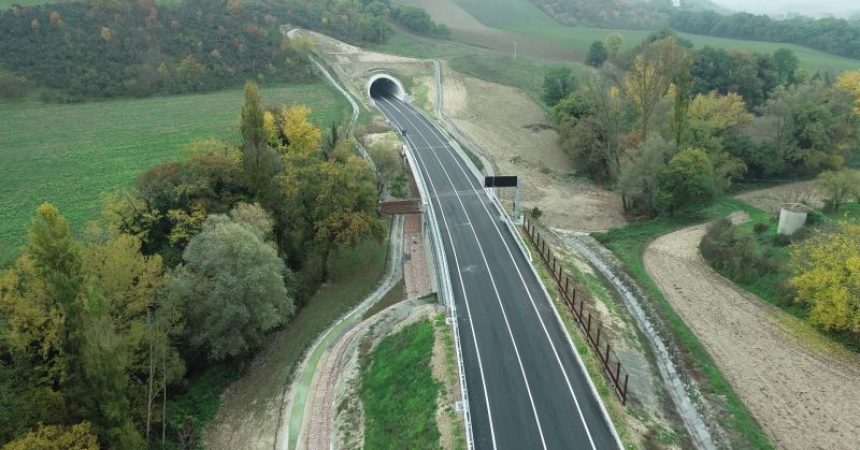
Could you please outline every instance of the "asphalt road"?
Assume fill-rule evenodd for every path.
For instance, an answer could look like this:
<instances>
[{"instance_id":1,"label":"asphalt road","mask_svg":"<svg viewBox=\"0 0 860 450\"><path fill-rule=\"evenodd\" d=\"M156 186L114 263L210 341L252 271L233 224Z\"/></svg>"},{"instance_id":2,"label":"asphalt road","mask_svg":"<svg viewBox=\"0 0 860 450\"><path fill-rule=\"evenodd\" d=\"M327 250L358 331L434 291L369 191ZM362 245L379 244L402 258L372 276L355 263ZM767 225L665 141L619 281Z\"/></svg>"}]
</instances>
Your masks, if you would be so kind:
<instances>
[{"instance_id":1,"label":"asphalt road","mask_svg":"<svg viewBox=\"0 0 860 450\"><path fill-rule=\"evenodd\" d=\"M460 333L476 449L609 449L618 447L611 425L605 419L599 400L589 387L585 370L578 362L540 284L488 196L440 131L410 106L392 97L376 97L376 104L394 125L406 131L405 138L415 155L438 218L458 314L457 323Z\"/></svg>"}]
</instances>

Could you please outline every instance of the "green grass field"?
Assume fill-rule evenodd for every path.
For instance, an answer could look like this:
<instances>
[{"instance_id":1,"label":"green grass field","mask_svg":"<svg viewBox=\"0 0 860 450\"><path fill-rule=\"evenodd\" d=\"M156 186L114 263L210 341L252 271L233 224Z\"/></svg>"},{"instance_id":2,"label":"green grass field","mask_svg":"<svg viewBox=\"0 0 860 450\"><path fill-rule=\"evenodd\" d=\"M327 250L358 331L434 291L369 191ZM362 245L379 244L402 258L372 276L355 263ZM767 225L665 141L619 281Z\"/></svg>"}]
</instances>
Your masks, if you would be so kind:
<instances>
[{"instance_id":1,"label":"green grass field","mask_svg":"<svg viewBox=\"0 0 860 450\"><path fill-rule=\"evenodd\" d=\"M591 43L596 40L604 40L609 34L616 33L623 35L626 46L630 47L635 45L647 36L652 31L574 27L567 27L556 22L527 0L454 0L483 24L530 38L543 40L555 44L562 44L574 51L583 60ZM780 48L789 48L795 51L802 65L810 70L840 70L860 69L860 61L833 55L797 45L721 38L680 33L680 35L691 40L697 48L708 46L720 48L770 53Z\"/></svg>"},{"instance_id":2,"label":"green grass field","mask_svg":"<svg viewBox=\"0 0 860 450\"><path fill-rule=\"evenodd\" d=\"M178 157L178 151L185 145L197 139L211 137L239 143L238 120L243 99L242 90L235 89L203 94L58 105L29 101L0 104L0 164L3 168L0 180L0 267L8 263L17 255L24 240L25 230L39 203L53 202L70 221L74 230L80 233L86 221L97 216L101 207L101 194L130 185L140 172L160 162ZM300 85L266 86L261 89L264 102L270 104L305 103L313 109L312 119L325 126L342 117L348 107L342 97L324 82Z\"/></svg>"},{"instance_id":3,"label":"green grass field","mask_svg":"<svg viewBox=\"0 0 860 450\"><path fill-rule=\"evenodd\" d=\"M432 375L430 364L434 342L433 324L427 319L406 327L397 333L383 339L368 355L363 355L360 393L364 408L365 423L364 448L371 449L438 448L440 434L435 421L437 396L442 388Z\"/></svg>"}]
</instances>

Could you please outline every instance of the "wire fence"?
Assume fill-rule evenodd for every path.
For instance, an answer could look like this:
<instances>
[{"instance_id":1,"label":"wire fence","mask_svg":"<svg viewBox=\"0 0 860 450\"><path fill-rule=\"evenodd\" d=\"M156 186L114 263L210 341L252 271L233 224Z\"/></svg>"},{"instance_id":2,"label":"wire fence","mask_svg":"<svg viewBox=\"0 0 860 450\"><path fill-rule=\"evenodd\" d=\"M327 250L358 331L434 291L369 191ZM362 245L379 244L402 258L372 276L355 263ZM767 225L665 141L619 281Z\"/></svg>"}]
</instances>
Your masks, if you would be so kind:
<instances>
[{"instance_id":1,"label":"wire fence","mask_svg":"<svg viewBox=\"0 0 860 450\"><path fill-rule=\"evenodd\" d=\"M578 326L585 336L588 343L595 351L607 376L612 383L615 391L624 405L626 405L629 375L622 366L621 361L606 338L606 334L600 320L586 303L590 303L589 296L586 290L576 285L575 281L564 271L562 262L552 253L550 246L537 229L536 225L529 218L524 218L523 227L529 239L537 250L544 265L557 285L561 297Z\"/></svg>"}]
</instances>

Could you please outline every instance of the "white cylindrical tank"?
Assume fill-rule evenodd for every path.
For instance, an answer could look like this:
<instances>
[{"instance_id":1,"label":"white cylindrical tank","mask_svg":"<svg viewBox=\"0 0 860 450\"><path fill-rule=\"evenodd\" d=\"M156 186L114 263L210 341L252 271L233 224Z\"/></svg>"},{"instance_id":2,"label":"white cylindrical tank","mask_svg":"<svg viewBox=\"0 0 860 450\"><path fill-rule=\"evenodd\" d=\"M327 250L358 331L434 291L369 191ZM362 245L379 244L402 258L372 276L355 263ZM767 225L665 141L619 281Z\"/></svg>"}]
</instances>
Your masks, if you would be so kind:
<instances>
[{"instance_id":1,"label":"white cylindrical tank","mask_svg":"<svg viewBox=\"0 0 860 450\"><path fill-rule=\"evenodd\" d=\"M803 227L807 218L807 211L803 210L794 210L783 207L780 211L780 215L778 225L778 234L789 236L794 234Z\"/></svg>"}]
</instances>

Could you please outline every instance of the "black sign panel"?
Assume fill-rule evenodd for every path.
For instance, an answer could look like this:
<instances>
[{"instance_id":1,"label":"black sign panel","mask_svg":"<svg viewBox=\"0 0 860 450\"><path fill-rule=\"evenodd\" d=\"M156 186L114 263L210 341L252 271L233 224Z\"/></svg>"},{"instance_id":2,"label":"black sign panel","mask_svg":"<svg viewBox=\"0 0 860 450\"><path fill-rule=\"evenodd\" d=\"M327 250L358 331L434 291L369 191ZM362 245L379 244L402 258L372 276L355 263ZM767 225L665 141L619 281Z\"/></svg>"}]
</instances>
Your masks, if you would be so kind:
<instances>
[{"instance_id":1,"label":"black sign panel","mask_svg":"<svg viewBox=\"0 0 860 450\"><path fill-rule=\"evenodd\" d=\"M485 179L485 187L489 188L492 187L516 187L518 183L517 180L517 176L486 176Z\"/></svg>"}]
</instances>

